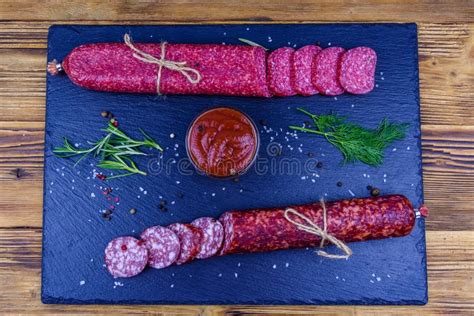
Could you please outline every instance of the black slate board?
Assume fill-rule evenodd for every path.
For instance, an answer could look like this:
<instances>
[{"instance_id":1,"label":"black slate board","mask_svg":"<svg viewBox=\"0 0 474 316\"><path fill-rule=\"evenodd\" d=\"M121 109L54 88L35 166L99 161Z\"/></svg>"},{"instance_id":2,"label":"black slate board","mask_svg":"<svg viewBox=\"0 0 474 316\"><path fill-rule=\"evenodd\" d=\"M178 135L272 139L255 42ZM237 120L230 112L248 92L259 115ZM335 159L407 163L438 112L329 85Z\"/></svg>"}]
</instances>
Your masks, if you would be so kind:
<instances>
[{"instance_id":1,"label":"black slate board","mask_svg":"<svg viewBox=\"0 0 474 316\"><path fill-rule=\"evenodd\" d=\"M246 38L272 49L288 45L298 47L318 41L322 47L337 46L347 47L370 46L379 54L376 76L377 88L371 93L363 96L343 95L336 98L319 96L263 99L213 96L165 96L100 93L74 86L66 76L47 77L47 108L45 157L42 297L43 303L106 304L398 304L426 304L427 286L424 219L418 219L415 230L408 237L351 244L354 254L349 260L330 260L316 256L311 248L258 254L231 255L158 270L149 269L133 279L113 279L103 266L103 250L110 239L122 235L137 235L146 227L180 221L186 222L201 216L218 216L225 210L276 206L311 202L323 197L329 200L368 196L367 184L379 187L383 194L403 193L418 207L423 201L420 144L417 37L416 24L303 24L294 25L135 26L52 26L49 31L48 60L64 58L74 47L87 43L121 41L124 33L130 32L136 42L155 42L163 39L177 43L218 43L239 44L237 37ZM184 136L190 122L201 111L217 105L233 106L249 114L256 121L267 120L269 130L259 126L261 142L259 159L268 170L252 169L237 182L211 179L195 174L185 160ZM104 221L99 213L111 203L100 193L103 182L93 178L94 159L86 159L74 168L74 161L55 158L52 147L61 145L63 135L80 144L96 139L105 122L98 114L105 109L110 110L120 119L122 128L132 135L139 136L136 128L143 127L161 144L168 148L162 160L157 157L138 160L138 164L152 173L148 177L134 176L115 180L111 184L120 200L111 222ZM368 127L374 127L386 116L393 121L410 123L408 137L388 150L384 165L377 169L359 163L343 166L341 154L320 138L299 133L297 138L286 134L288 124L299 124L306 118L295 110L300 106L316 113L336 112ZM322 169L277 173L270 167L286 161L297 161L303 168L310 160L323 161ZM168 201L168 212L158 211L160 196ZM282 144L282 156L275 155L274 147ZM133 216L127 211L133 207L139 211ZM168 167L159 170L157 162ZM343 181L343 187L336 186L337 181ZM313 158L308 157L308 152L315 153Z\"/></svg>"}]
</instances>

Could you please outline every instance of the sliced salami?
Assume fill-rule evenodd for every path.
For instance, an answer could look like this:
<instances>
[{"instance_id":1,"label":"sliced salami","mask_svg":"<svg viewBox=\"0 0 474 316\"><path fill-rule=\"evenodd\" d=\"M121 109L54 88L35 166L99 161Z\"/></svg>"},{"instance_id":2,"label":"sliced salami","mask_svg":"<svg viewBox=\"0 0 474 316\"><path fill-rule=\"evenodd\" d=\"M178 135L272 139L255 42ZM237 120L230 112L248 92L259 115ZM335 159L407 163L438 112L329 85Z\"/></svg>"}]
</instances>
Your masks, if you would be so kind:
<instances>
[{"instance_id":1,"label":"sliced salami","mask_svg":"<svg viewBox=\"0 0 474 316\"><path fill-rule=\"evenodd\" d=\"M157 269L168 267L176 261L180 252L180 242L178 236L170 229L160 226L154 226L144 230L140 236L143 241L144 241L149 253L148 265Z\"/></svg>"},{"instance_id":2,"label":"sliced salami","mask_svg":"<svg viewBox=\"0 0 474 316\"><path fill-rule=\"evenodd\" d=\"M368 47L357 47L347 51L341 58L339 81L343 88L348 92L354 94L364 94L373 90L375 81L374 77L377 60L377 56L374 50Z\"/></svg>"},{"instance_id":3,"label":"sliced salami","mask_svg":"<svg viewBox=\"0 0 474 316\"><path fill-rule=\"evenodd\" d=\"M189 224L174 223L168 226L178 237L180 242L181 250L179 255L175 263L179 265L183 264L192 260L196 257L200 250L202 237L202 233L201 229L195 227Z\"/></svg>"},{"instance_id":4,"label":"sliced salami","mask_svg":"<svg viewBox=\"0 0 474 316\"><path fill-rule=\"evenodd\" d=\"M199 252L196 257L200 259L203 259L211 257L217 253L221 248L224 236L224 232L223 227L221 223L215 219L210 217L203 217L195 220L191 223L193 226L201 229L203 233L203 238L201 244L201 248Z\"/></svg>"},{"instance_id":5,"label":"sliced salami","mask_svg":"<svg viewBox=\"0 0 474 316\"><path fill-rule=\"evenodd\" d=\"M296 93L305 96L309 96L317 94L318 90L314 87L311 81L312 75L313 62L316 55L322 50L319 46L313 45L306 45L297 50L294 54L292 69L294 75L292 84Z\"/></svg>"},{"instance_id":6,"label":"sliced salami","mask_svg":"<svg viewBox=\"0 0 474 316\"><path fill-rule=\"evenodd\" d=\"M277 96L292 96L296 94L291 83L292 81L292 65L293 61L294 49L287 47L277 49L268 55L267 64L268 84L270 92Z\"/></svg>"},{"instance_id":7,"label":"sliced salami","mask_svg":"<svg viewBox=\"0 0 474 316\"><path fill-rule=\"evenodd\" d=\"M105 250L105 262L109 273L116 277L133 277L143 271L148 261L148 251L143 242L129 236L115 238L109 242Z\"/></svg>"},{"instance_id":8,"label":"sliced salami","mask_svg":"<svg viewBox=\"0 0 474 316\"><path fill-rule=\"evenodd\" d=\"M345 51L342 47L331 47L323 50L316 56L313 62L313 71L312 82L314 86L321 94L333 96L344 93L344 89L339 82L338 72L341 59Z\"/></svg>"}]
</instances>

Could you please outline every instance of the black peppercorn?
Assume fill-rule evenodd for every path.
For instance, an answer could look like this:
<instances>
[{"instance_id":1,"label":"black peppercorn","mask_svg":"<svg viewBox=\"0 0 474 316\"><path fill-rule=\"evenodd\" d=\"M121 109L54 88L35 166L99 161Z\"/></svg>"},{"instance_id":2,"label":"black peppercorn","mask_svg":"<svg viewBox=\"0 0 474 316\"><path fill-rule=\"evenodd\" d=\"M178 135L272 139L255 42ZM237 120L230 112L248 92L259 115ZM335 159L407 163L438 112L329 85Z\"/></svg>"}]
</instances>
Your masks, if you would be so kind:
<instances>
[{"instance_id":1,"label":"black peppercorn","mask_svg":"<svg viewBox=\"0 0 474 316\"><path fill-rule=\"evenodd\" d=\"M379 196L380 194L380 190L377 188L372 188L371 193L371 195L375 197L375 196Z\"/></svg>"},{"instance_id":2,"label":"black peppercorn","mask_svg":"<svg viewBox=\"0 0 474 316\"><path fill-rule=\"evenodd\" d=\"M340 187L344 186L343 185L343 184L340 180L338 183L337 181L337 186Z\"/></svg>"},{"instance_id":3,"label":"black peppercorn","mask_svg":"<svg viewBox=\"0 0 474 316\"><path fill-rule=\"evenodd\" d=\"M314 153L312 152L310 152L306 155L311 158L314 157Z\"/></svg>"},{"instance_id":4,"label":"black peppercorn","mask_svg":"<svg viewBox=\"0 0 474 316\"><path fill-rule=\"evenodd\" d=\"M322 162L318 162L316 165L316 167L320 169L321 168L323 167L323 163Z\"/></svg>"}]
</instances>

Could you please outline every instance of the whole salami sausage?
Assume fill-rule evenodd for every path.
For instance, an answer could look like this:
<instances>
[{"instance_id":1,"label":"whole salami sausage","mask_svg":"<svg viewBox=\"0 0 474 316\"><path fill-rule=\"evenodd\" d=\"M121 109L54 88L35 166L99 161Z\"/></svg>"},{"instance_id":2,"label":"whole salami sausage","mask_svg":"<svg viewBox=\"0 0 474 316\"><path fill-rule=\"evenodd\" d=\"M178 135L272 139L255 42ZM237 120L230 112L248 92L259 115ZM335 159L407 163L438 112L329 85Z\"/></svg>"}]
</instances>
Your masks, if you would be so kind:
<instances>
[{"instance_id":1,"label":"whole salami sausage","mask_svg":"<svg viewBox=\"0 0 474 316\"><path fill-rule=\"evenodd\" d=\"M123 43L99 43L80 46L72 50L60 64L53 62L48 65L48 70L51 74L55 74L62 69L74 83L82 87L99 91L134 93L230 95L241 96L266 97L271 96L266 83L266 53L263 47L236 45L198 44L132 44L133 48ZM160 67L160 58L164 61L165 65Z\"/></svg>"},{"instance_id":2,"label":"whole salami sausage","mask_svg":"<svg viewBox=\"0 0 474 316\"><path fill-rule=\"evenodd\" d=\"M410 201L402 195L385 196L337 201L325 203L327 212L327 233L344 242L349 242L405 236L411 232L415 221L415 213ZM303 231L285 218L285 208L273 208L271 209L259 209L242 212L232 211L224 213L219 219L224 227L224 243L220 253L222 255L235 253L258 252L313 246L319 245L321 238L316 235ZM323 210L321 202L290 207L308 218L318 226L323 228ZM293 219L299 223L299 218Z\"/></svg>"}]
</instances>

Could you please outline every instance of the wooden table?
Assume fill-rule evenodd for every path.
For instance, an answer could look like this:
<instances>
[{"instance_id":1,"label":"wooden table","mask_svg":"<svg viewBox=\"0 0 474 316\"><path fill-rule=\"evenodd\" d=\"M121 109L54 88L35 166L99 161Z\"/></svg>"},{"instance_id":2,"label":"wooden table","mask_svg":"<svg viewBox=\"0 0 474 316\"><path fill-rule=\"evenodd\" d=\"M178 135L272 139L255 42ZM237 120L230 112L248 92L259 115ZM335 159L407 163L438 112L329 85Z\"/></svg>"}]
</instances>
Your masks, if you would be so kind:
<instances>
[{"instance_id":1,"label":"wooden table","mask_svg":"<svg viewBox=\"0 0 474 316\"><path fill-rule=\"evenodd\" d=\"M268 313L277 314L313 314L356 315L369 313L398 314L419 314L474 313L474 50L474 3L470 1L419 1L415 4L401 0L375 5L375 1L344 3L340 1L226 1L202 3L181 1L174 4L169 1L142 1L132 5L130 1L109 3L105 1L70 1L59 3L40 1L0 1L0 313L51 313L58 312L81 313L136 313L143 312L174 315L191 314L207 315ZM55 23L104 24L215 23L337 22L381 21L418 22L419 34L423 167L426 202L431 212L427 222L427 240L429 287L429 304L422 307L331 307L169 306L60 306L42 305L40 301L41 240L42 208L46 46L48 26Z\"/></svg>"}]
</instances>

